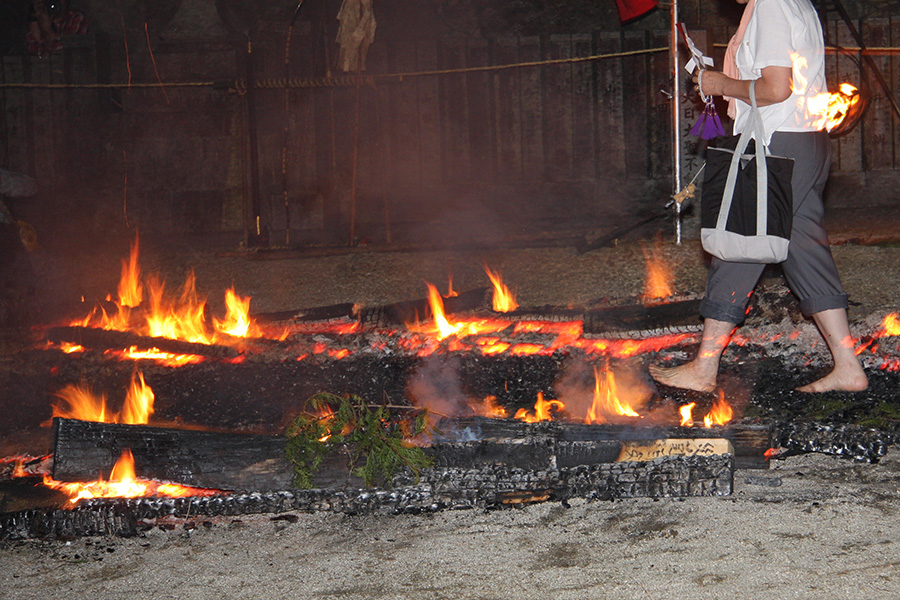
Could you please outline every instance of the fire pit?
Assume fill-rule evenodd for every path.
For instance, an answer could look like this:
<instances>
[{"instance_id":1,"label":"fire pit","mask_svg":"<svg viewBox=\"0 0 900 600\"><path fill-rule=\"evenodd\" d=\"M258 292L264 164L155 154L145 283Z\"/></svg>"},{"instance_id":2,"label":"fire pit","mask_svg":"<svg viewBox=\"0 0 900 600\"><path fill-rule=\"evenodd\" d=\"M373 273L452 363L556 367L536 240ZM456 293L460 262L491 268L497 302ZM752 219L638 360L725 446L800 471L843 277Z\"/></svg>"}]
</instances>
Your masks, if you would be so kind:
<instances>
[{"instance_id":1,"label":"fire pit","mask_svg":"<svg viewBox=\"0 0 900 600\"><path fill-rule=\"evenodd\" d=\"M735 352L744 355L716 395L684 394L654 388L640 370L641 358L665 349L674 355L695 342L697 298L671 295L599 301L587 307L519 307L497 273L485 269L493 287L443 295L431 284L427 298L390 305L358 306L348 303L249 317L249 300L228 290L228 314L210 330L190 276L175 302L155 283L150 292L149 313L139 301L137 246L123 269L118 301L108 300L79 322L46 330L46 346L29 351L28 369L68 383L56 390L52 468L42 469L54 482L85 481L109 473L125 449L133 456L136 475L211 490L186 492L188 498L84 499L73 509L19 511L5 516L0 526L8 536L133 532L151 520L168 515L310 510L399 512L512 504L579 497L600 499L730 494L734 468L765 468L772 452L827 451L863 460L878 460L893 437L864 429L817 427L740 415L749 404L764 405L789 377L770 361L771 348L788 350L804 342L759 328L739 340ZM377 404L429 410L441 433L426 443L435 465L417 474L398 473L389 489L369 490L339 475L312 491L292 489L281 433L310 397L322 391L357 395ZM892 320L884 319L860 343L885 370L872 380L875 391L894 384ZM783 292L760 290L751 315L794 317L789 299ZM243 464L220 461L211 478L212 455L229 455L243 455ZM128 390L126 402L108 402L99 390ZM188 456L184 448L209 448L209 454ZM751 370L756 389L739 384ZM33 425L34 414L15 417Z\"/></svg>"}]
</instances>

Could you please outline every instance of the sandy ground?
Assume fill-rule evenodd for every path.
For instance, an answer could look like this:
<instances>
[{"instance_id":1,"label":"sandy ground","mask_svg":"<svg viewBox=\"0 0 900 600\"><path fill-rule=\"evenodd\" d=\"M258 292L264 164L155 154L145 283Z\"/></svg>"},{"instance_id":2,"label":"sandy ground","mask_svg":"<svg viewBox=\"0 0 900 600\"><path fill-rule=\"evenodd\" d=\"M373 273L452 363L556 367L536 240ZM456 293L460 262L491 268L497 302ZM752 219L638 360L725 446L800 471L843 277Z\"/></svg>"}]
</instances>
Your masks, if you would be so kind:
<instances>
[{"instance_id":1,"label":"sandy ground","mask_svg":"<svg viewBox=\"0 0 900 600\"><path fill-rule=\"evenodd\" d=\"M0 549L0 597L14 599L111 598L314 598L433 599L492 598L540 599L629 598L890 599L900 597L900 542L897 538L900 467L895 453L876 465L860 465L821 455L791 457L768 471L738 471L732 497L594 502L547 503L488 512L471 510L421 515L348 516L329 514L298 514L295 522L259 515L226 520L178 522L173 530L154 529L135 539L85 538L70 541L8 543Z\"/></svg>"},{"instance_id":2,"label":"sandy ground","mask_svg":"<svg viewBox=\"0 0 900 600\"><path fill-rule=\"evenodd\" d=\"M298 514L296 520L273 520L271 515L174 523L174 530L156 528L139 537L16 542L0 545L0 599L127 598L618 598L900 598L900 544L895 533L900 527L900 461L894 448L879 465L859 464L822 455L796 456L775 464L770 471L737 471L732 497L594 502L547 503L494 511L451 511L421 515L350 516L329 514ZM524 305L582 303L602 297L630 297L643 291L646 245L632 244L578 256L572 248L544 248L483 253L361 254L277 261L252 261L236 257L218 257L208 249L180 253L161 245L146 252L145 270L161 269L170 282L180 283L191 266L214 311L218 294L231 284L254 299L253 310L266 312L352 301L383 302L424 296L424 280L445 286L450 272L459 291L488 284L481 263L500 269ZM900 289L900 247L836 246L835 255L853 302L851 322L896 307ZM68 307L72 299L115 291L121 253L98 257L35 255L43 287L56 293L43 301L48 313ZM665 243L661 250L672 266L677 292L701 292L706 270L695 242L679 247Z\"/></svg>"}]
</instances>

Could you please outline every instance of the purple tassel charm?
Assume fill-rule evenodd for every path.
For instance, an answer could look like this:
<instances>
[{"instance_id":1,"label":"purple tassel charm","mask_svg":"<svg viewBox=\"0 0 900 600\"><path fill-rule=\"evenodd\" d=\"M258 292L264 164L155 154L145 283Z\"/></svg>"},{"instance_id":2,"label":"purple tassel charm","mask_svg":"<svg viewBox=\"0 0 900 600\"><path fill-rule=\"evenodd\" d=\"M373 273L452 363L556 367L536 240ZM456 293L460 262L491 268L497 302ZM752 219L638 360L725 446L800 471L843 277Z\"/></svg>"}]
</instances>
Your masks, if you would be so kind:
<instances>
[{"instance_id":1,"label":"purple tassel charm","mask_svg":"<svg viewBox=\"0 0 900 600\"><path fill-rule=\"evenodd\" d=\"M725 132L718 114L715 107L712 97L708 97L703 111L695 124L691 130L690 134L705 140L710 140L720 136L724 136Z\"/></svg>"}]
</instances>

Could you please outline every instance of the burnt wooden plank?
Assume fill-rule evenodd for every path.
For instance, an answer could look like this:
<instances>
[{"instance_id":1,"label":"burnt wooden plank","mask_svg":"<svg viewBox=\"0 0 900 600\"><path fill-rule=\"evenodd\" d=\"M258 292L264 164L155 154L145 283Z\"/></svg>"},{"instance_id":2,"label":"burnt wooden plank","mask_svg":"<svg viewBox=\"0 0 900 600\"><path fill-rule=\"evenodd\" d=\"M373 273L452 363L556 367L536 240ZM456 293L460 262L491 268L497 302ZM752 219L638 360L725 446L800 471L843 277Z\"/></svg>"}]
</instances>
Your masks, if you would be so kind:
<instances>
[{"instance_id":1,"label":"burnt wooden plank","mask_svg":"<svg viewBox=\"0 0 900 600\"><path fill-rule=\"evenodd\" d=\"M769 462L764 453L773 446L773 425L766 423L731 423L726 426L709 428L701 427L672 427L604 424L600 425L553 421L532 423L511 419L492 419L481 417L442 420L438 426L443 430L454 432L468 431L484 440L523 439L538 439L549 438L567 442L595 442L599 441L638 442L673 439L721 438L730 442L734 448L735 468L768 469Z\"/></svg>"},{"instance_id":2,"label":"burnt wooden plank","mask_svg":"<svg viewBox=\"0 0 900 600\"><path fill-rule=\"evenodd\" d=\"M417 320L431 318L431 310L428 298L399 302L387 305L360 308L356 314L361 322L380 325L403 324ZM450 314L483 308L487 301L488 288L478 288L447 298L443 299L445 313Z\"/></svg>"},{"instance_id":3,"label":"burnt wooden plank","mask_svg":"<svg viewBox=\"0 0 900 600\"><path fill-rule=\"evenodd\" d=\"M54 418L53 449L54 457L53 478L59 481L89 481L107 477L123 450L131 450L135 463L135 473L140 478L164 480L193 486L228 490L262 490L283 489L289 486L293 475L292 467L285 455L285 439L280 437L165 428L142 425L128 425L90 422L70 419Z\"/></svg>"},{"instance_id":4,"label":"burnt wooden plank","mask_svg":"<svg viewBox=\"0 0 900 600\"><path fill-rule=\"evenodd\" d=\"M360 514L394 514L431 512L448 509L484 507L578 497L609 500L625 498L652 497L725 496L733 492L734 464L731 456L712 456L668 457L646 462L606 463L532 471L501 466L488 469L426 469L417 483L410 477L397 476L395 489L337 489L285 490L206 497L174 498L99 499L87 501L72 510L29 510L0 514L0 541L34 538L68 538L87 535L134 536L153 527L156 519L163 518L171 525L171 518L194 519L204 516L280 513L290 511Z\"/></svg>"},{"instance_id":5,"label":"burnt wooden plank","mask_svg":"<svg viewBox=\"0 0 900 600\"><path fill-rule=\"evenodd\" d=\"M157 337L142 336L134 333L77 326L69 327L55 327L48 330L46 336L47 340L54 343L68 342L89 348L116 349L127 348L133 346L145 350L156 349L174 354L190 354L214 357L234 357L239 355L239 351L235 348L219 345L209 345Z\"/></svg>"},{"instance_id":6,"label":"burnt wooden plank","mask_svg":"<svg viewBox=\"0 0 900 600\"><path fill-rule=\"evenodd\" d=\"M638 304L606 307L588 310L584 315L584 334L595 334L618 330L643 330L682 325L692 325L697 323L700 304L700 299L694 299L658 304Z\"/></svg>"},{"instance_id":7,"label":"burnt wooden plank","mask_svg":"<svg viewBox=\"0 0 900 600\"><path fill-rule=\"evenodd\" d=\"M338 304L285 311L272 312L268 313L260 313L252 315L259 323L274 322L292 320L305 322L329 320L341 318L351 318L356 305L353 303L340 303Z\"/></svg>"}]
</instances>

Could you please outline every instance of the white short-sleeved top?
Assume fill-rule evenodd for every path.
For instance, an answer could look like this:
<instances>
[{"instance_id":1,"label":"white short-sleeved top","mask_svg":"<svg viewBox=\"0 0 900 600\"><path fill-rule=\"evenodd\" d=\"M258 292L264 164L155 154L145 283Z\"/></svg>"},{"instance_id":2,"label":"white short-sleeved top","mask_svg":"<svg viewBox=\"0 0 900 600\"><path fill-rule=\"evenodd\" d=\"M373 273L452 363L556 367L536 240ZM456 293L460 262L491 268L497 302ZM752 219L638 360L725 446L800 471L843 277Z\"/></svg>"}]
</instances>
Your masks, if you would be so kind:
<instances>
[{"instance_id":1,"label":"white short-sleeved top","mask_svg":"<svg viewBox=\"0 0 900 600\"><path fill-rule=\"evenodd\" d=\"M822 115L814 113L815 102L809 100L827 91L824 60L824 43L821 25L815 10L808 0L758 0L742 41L736 52L735 62L742 80L759 79L763 68L770 66L792 67L793 92L790 98L781 103L760 108L768 141L774 131L817 131L825 128ZM738 100L734 125L734 134L741 134L749 119L750 105Z\"/></svg>"}]
</instances>

